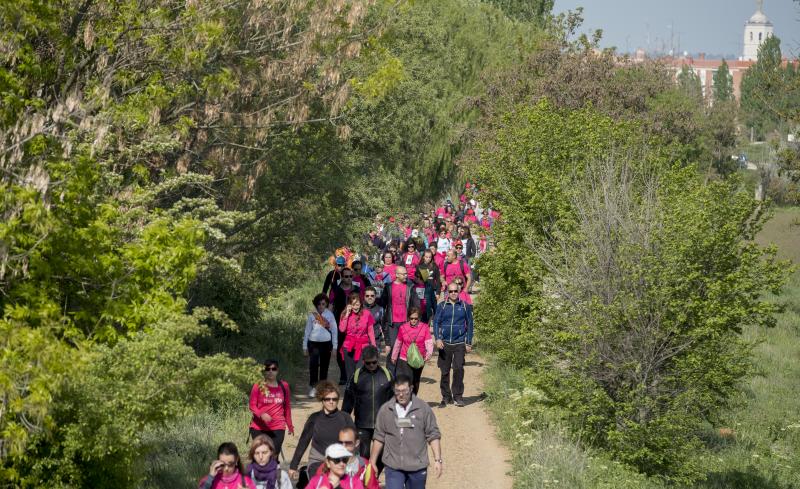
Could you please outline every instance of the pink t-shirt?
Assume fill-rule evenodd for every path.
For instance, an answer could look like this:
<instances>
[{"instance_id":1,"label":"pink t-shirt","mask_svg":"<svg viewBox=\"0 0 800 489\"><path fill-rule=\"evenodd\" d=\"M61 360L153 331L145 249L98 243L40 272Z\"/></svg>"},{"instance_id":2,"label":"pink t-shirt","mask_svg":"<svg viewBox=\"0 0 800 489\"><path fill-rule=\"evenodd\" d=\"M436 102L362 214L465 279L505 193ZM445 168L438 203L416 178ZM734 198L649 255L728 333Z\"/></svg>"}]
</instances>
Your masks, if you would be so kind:
<instances>
[{"instance_id":1,"label":"pink t-shirt","mask_svg":"<svg viewBox=\"0 0 800 489\"><path fill-rule=\"evenodd\" d=\"M430 357L433 351L433 341L428 324L420 322L416 328L411 326L410 322L406 322L399 328L398 335L391 354L392 360L396 361L398 357L403 360L407 360L407 352L412 342L415 342L420 352L426 360Z\"/></svg>"},{"instance_id":2,"label":"pink t-shirt","mask_svg":"<svg viewBox=\"0 0 800 489\"><path fill-rule=\"evenodd\" d=\"M291 416L291 403L290 398L285 400L283 389L279 386L266 386L266 394L261 390L260 383L256 383L251 390L249 403L249 407L253 415L250 427L261 431L290 429L288 431L294 431ZM265 412L272 418L269 423L265 423L261 417ZM288 385L284 381L284 386L288 395L291 396L291 392Z\"/></svg>"},{"instance_id":3,"label":"pink t-shirt","mask_svg":"<svg viewBox=\"0 0 800 489\"><path fill-rule=\"evenodd\" d=\"M404 254L401 261L407 270L408 273L408 277L414 280L416 269L420 262L420 255L415 252L413 253L408 253Z\"/></svg>"},{"instance_id":4,"label":"pink t-shirt","mask_svg":"<svg viewBox=\"0 0 800 489\"><path fill-rule=\"evenodd\" d=\"M405 284L399 284L393 281L391 289L392 313L392 322L397 323L401 323L407 321L406 295L407 287L409 287Z\"/></svg>"},{"instance_id":5,"label":"pink t-shirt","mask_svg":"<svg viewBox=\"0 0 800 489\"><path fill-rule=\"evenodd\" d=\"M387 265L384 265L384 273L388 274L391 279L391 281L394 281L396 277L395 273L396 271L397 265L395 264L391 264Z\"/></svg>"},{"instance_id":6,"label":"pink t-shirt","mask_svg":"<svg viewBox=\"0 0 800 489\"><path fill-rule=\"evenodd\" d=\"M470 295L467 291L466 288L462 288L461 292L459 294L459 299L465 303L465 304L472 305L473 303Z\"/></svg>"},{"instance_id":7,"label":"pink t-shirt","mask_svg":"<svg viewBox=\"0 0 800 489\"><path fill-rule=\"evenodd\" d=\"M467 276L469 276L471 272L469 265L464 261L458 260L453 263L446 263L444 273L444 283L449 284L455 277L461 276L466 281Z\"/></svg>"}]
</instances>

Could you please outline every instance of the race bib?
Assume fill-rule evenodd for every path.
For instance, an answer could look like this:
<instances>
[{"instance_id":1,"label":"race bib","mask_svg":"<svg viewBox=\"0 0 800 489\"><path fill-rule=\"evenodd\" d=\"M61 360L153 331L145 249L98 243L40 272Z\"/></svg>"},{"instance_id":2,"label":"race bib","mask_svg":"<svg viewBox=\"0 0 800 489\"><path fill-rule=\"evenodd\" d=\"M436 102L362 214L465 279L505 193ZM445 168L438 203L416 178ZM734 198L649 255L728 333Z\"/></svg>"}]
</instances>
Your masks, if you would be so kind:
<instances>
[{"instance_id":1,"label":"race bib","mask_svg":"<svg viewBox=\"0 0 800 489\"><path fill-rule=\"evenodd\" d=\"M416 294L418 298L418 299L423 300L425 299L425 288L416 288Z\"/></svg>"},{"instance_id":2,"label":"race bib","mask_svg":"<svg viewBox=\"0 0 800 489\"><path fill-rule=\"evenodd\" d=\"M408 267L409 266L413 263L413 255L407 255L406 258L405 263Z\"/></svg>"}]
</instances>

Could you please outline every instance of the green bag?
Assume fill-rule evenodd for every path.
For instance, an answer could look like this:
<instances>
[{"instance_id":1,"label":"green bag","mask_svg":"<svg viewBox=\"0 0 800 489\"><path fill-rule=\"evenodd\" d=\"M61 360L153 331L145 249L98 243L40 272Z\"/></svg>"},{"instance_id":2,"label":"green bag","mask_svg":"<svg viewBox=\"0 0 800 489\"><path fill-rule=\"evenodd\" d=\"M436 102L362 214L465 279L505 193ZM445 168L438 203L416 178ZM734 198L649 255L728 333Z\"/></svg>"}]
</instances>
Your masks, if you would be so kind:
<instances>
[{"instance_id":1,"label":"green bag","mask_svg":"<svg viewBox=\"0 0 800 489\"><path fill-rule=\"evenodd\" d=\"M423 367L425 363L424 357L422 355L416 343L416 335L408 349L406 354L407 358L406 362L411 368L416 369ZM418 332L417 336L420 334Z\"/></svg>"}]
</instances>

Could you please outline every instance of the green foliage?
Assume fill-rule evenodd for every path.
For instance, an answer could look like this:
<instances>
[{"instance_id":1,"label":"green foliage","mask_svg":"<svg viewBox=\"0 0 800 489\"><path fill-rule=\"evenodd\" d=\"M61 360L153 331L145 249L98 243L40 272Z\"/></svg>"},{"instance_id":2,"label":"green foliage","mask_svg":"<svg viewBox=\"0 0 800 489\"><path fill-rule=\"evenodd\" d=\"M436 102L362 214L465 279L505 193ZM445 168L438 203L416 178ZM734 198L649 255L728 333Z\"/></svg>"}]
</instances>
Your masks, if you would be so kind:
<instances>
[{"instance_id":1,"label":"green foliage","mask_svg":"<svg viewBox=\"0 0 800 489\"><path fill-rule=\"evenodd\" d=\"M729 101L733 99L733 80L726 61L723 59L719 67L713 76L713 101L716 103Z\"/></svg>"},{"instance_id":2,"label":"green foliage","mask_svg":"<svg viewBox=\"0 0 800 489\"><path fill-rule=\"evenodd\" d=\"M679 89L692 99L698 102L702 102L703 97L702 90L701 81L699 77L692 68L685 65L681 68L681 72L677 76L677 81Z\"/></svg>"},{"instance_id":3,"label":"green foliage","mask_svg":"<svg viewBox=\"0 0 800 489\"><path fill-rule=\"evenodd\" d=\"M763 208L747 194L739 191L738 181L702 184L691 166L682 169L671 165L663 150L648 146L648 140L634 124L618 123L591 110L563 111L541 102L535 106L519 106L498 124L493 140L484 142L477 172L478 181L505 217L497 236L497 248L482 261L482 295L475 313L482 340L505 361L528 372L528 381L544 395L543 405L556 405L564 419L583 440L608 450L615 458L645 473L683 484L702 477L700 428L725 408L751 367L751 345L740 337L744 327L773 325L776 306L761 299L763 291L777 292L785 273L771 250L764 250L750 242L766 218Z\"/></svg>"},{"instance_id":4,"label":"green foliage","mask_svg":"<svg viewBox=\"0 0 800 489\"><path fill-rule=\"evenodd\" d=\"M759 48L758 59L743 75L741 89L741 107L746 127L753 128L757 138L762 139L772 132L778 130L782 132L786 129L786 122L793 117L797 120L797 114L800 109L800 97L796 88L799 82L797 73L793 65L782 66L780 39L771 35Z\"/></svg>"},{"instance_id":5,"label":"green foliage","mask_svg":"<svg viewBox=\"0 0 800 489\"><path fill-rule=\"evenodd\" d=\"M484 0L495 5L496 5L506 13L509 17L526 22L533 22L544 27L546 21L552 10L555 2L554 0Z\"/></svg>"}]
</instances>

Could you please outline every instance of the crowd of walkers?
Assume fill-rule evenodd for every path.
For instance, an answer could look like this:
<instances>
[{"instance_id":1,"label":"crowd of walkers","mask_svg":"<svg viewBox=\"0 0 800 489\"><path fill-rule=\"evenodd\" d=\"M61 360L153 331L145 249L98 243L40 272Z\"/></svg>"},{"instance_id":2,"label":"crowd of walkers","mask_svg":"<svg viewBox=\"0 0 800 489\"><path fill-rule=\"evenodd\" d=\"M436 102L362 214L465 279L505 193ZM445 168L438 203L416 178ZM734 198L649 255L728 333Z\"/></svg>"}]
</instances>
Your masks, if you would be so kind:
<instances>
[{"instance_id":1,"label":"crowd of walkers","mask_svg":"<svg viewBox=\"0 0 800 489\"><path fill-rule=\"evenodd\" d=\"M449 200L414 219L406 215L377 217L359 256L347 249L338 250L320 293L314 297L303 335L302 349L309 362L309 396L318 400L321 409L308 416L286 471L278 463L286 433L293 434L290 384L280 379L277 360L264 361L263 379L252 387L249 405L251 411L249 463L245 468L234 443L222 443L207 475L200 481L200 489L230 489L243 487L265 489L311 488L316 489L378 489L378 476L384 473L386 489L424 489L430 464L428 449L432 451L434 475L441 476L443 464L438 423L430 405L417 397L425 363L437 353L441 396L438 407L464 406L464 358L472 349L473 334L472 293L476 280L475 259L489 248L491 231L500 214L476 202L477 190L468 183L456 206ZM339 382L327 380L332 355L340 368ZM306 466L299 465L308 450Z\"/></svg>"}]
</instances>

